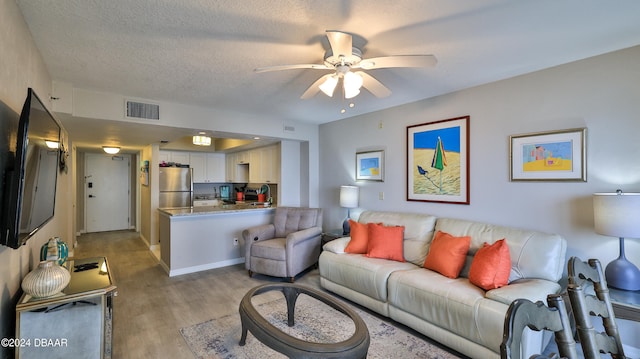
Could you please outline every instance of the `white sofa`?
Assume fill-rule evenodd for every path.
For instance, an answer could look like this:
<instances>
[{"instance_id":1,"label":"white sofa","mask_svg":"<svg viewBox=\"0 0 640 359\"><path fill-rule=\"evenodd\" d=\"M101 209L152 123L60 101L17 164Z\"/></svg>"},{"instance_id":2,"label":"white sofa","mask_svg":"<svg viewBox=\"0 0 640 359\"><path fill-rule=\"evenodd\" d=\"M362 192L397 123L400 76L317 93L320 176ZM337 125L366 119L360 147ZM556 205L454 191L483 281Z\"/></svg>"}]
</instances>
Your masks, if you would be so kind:
<instances>
[{"instance_id":1,"label":"white sofa","mask_svg":"<svg viewBox=\"0 0 640 359\"><path fill-rule=\"evenodd\" d=\"M424 214L367 211L361 214L358 221L362 223L382 223L386 225L400 225L405 227L403 246L405 262L374 258L369 258L362 254L352 254L343 252L350 239L346 237L337 239L326 244L320 256L319 263L321 286L326 289L405 325L471 358L499 358L505 316L509 303L518 298L546 301L547 294L560 292L561 287L558 283L562 276L566 261L566 241L559 235L455 219L439 218ZM486 291L469 282L468 277L470 265L474 255L484 242L492 243L506 237L512 263L509 284L503 287ZM471 244L464 267L458 279L451 279L422 267L434 235L437 230L456 236L471 236ZM524 337L522 349L524 357L541 352L544 340L539 332L528 331Z\"/></svg>"}]
</instances>

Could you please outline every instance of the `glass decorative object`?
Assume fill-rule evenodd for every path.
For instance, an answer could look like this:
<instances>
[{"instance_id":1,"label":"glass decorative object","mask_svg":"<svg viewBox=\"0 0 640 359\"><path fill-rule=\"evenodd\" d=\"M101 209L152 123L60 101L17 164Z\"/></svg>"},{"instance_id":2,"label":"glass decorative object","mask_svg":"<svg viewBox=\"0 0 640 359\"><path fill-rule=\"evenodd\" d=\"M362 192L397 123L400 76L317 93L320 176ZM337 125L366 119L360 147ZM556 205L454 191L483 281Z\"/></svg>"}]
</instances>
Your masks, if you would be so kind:
<instances>
[{"instance_id":1,"label":"glass decorative object","mask_svg":"<svg viewBox=\"0 0 640 359\"><path fill-rule=\"evenodd\" d=\"M49 297L59 293L67 286L70 280L70 274L68 270L57 264L57 262L53 260L49 260L45 261L41 261L37 267L26 275L22 282L21 286L24 292L36 298L40 298Z\"/></svg>"},{"instance_id":2,"label":"glass decorative object","mask_svg":"<svg viewBox=\"0 0 640 359\"><path fill-rule=\"evenodd\" d=\"M55 260L58 264L62 266L66 261L68 257L68 248L67 244L58 237L52 237L41 247L40 254L40 261L51 260Z\"/></svg>"}]
</instances>

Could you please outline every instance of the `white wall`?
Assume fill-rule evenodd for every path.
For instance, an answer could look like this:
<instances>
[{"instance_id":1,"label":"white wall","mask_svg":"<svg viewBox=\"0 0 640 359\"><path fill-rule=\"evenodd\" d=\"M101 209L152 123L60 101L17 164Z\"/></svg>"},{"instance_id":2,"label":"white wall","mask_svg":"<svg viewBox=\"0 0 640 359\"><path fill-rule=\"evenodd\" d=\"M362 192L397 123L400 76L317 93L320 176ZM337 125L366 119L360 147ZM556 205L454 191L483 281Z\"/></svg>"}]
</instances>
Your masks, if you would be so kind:
<instances>
[{"instance_id":1,"label":"white wall","mask_svg":"<svg viewBox=\"0 0 640 359\"><path fill-rule=\"evenodd\" d=\"M592 194L596 192L609 192L619 188L627 192L640 192L640 60L640 46L546 70L358 117L325 124L320 126L320 204L325 210L325 230L339 227L346 213L339 205L339 185L354 184L360 187L360 208L364 209L430 213L438 216L460 218L559 233L568 240L568 256L578 256L584 259L597 257L605 265L618 256L618 239L595 234L593 227ZM470 205L463 205L406 201L406 126L457 117L470 114ZM588 182L509 182L509 135L571 128L588 127L587 144ZM358 149L382 148L386 150L386 173L384 182L354 182L355 153ZM640 267L640 240L628 239L626 243L627 258ZM635 336L640 339L640 327L635 325ZM378 200L378 192L385 192L384 200Z\"/></svg>"},{"instance_id":2,"label":"white wall","mask_svg":"<svg viewBox=\"0 0 640 359\"><path fill-rule=\"evenodd\" d=\"M367 209L431 213L440 216L455 217L560 233L568 240L569 255L600 258L605 264L617 256L617 239L594 234L591 195L596 192L613 191L618 188L628 192L640 192L640 147L637 137L640 132L640 46L629 49L486 85L358 117L325 124L320 126L321 194L321 207L326 208L325 223L326 228L338 228L346 210L339 208L338 187L344 184L354 184L355 154L357 150L377 147L386 149L386 173L384 182L359 182L361 207ZM470 114L470 205L464 205L406 201L406 126L456 117ZM571 128L588 127L587 154L588 182L509 182L509 135ZM640 265L640 241L627 240L628 257ZM377 194L385 192L385 200L379 200Z\"/></svg>"},{"instance_id":3,"label":"white wall","mask_svg":"<svg viewBox=\"0 0 640 359\"><path fill-rule=\"evenodd\" d=\"M14 0L0 0L0 46L3 50L0 56L0 100L19 114L27 94L27 88L32 87L48 108L52 108L49 99L52 83L50 76L38 50L33 41L27 26ZM72 208L71 203L72 167L68 173L58 173L55 217L30 239L25 246L15 250L0 245L0 337L15 337L15 308L22 279L39 261L39 249L50 236L59 236L70 244L72 240L71 230L72 222L71 218ZM6 358L12 355L8 348L0 347L0 357Z\"/></svg>"}]
</instances>

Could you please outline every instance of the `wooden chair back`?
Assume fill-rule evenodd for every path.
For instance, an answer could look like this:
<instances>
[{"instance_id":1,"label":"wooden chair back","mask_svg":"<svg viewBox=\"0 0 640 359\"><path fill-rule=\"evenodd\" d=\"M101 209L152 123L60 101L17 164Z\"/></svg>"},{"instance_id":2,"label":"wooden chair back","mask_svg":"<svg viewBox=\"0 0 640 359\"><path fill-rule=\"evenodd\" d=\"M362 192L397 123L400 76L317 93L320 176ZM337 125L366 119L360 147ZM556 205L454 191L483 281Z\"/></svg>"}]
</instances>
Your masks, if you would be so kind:
<instances>
[{"instance_id":1,"label":"wooden chair back","mask_svg":"<svg viewBox=\"0 0 640 359\"><path fill-rule=\"evenodd\" d=\"M503 340L501 347L501 359L521 359L521 354L520 350L522 335L525 328L529 328L536 331L548 330L553 332L558 348L560 357L573 359L578 357L565 304L561 295L554 294L548 296L547 300L549 307L545 306L541 301L535 303L526 299L518 299L511 303L505 318ZM555 358L559 357L555 353L549 356L538 355L532 356L537 359L542 358Z\"/></svg>"},{"instance_id":2,"label":"wooden chair back","mask_svg":"<svg viewBox=\"0 0 640 359\"><path fill-rule=\"evenodd\" d=\"M569 284L567 290L571 304L579 340L583 349L585 358L600 358L600 353L609 353L614 359L626 358L620 337L613 310L605 277L599 259L590 259L585 262L576 257L571 257L568 263L568 276ZM592 317L600 317L605 330L604 334L597 332L591 322Z\"/></svg>"}]
</instances>

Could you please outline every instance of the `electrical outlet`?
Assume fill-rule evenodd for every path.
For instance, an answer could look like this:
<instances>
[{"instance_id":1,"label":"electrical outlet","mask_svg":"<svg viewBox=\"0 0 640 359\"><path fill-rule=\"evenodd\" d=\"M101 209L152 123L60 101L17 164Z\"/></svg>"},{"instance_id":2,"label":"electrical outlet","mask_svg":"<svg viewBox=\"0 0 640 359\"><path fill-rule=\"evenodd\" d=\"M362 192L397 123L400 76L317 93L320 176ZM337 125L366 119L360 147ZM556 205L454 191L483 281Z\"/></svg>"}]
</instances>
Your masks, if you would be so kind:
<instances>
[{"instance_id":1,"label":"electrical outlet","mask_svg":"<svg viewBox=\"0 0 640 359\"><path fill-rule=\"evenodd\" d=\"M384 200L384 192L380 191L382 192L379 192L379 200Z\"/></svg>"},{"instance_id":2,"label":"electrical outlet","mask_svg":"<svg viewBox=\"0 0 640 359\"><path fill-rule=\"evenodd\" d=\"M378 128L381 129L383 128L383 123L381 120L378 125Z\"/></svg>"},{"instance_id":3,"label":"electrical outlet","mask_svg":"<svg viewBox=\"0 0 640 359\"><path fill-rule=\"evenodd\" d=\"M238 246L239 242L238 243L238 238L233 238L233 244L234 246Z\"/></svg>"}]
</instances>

